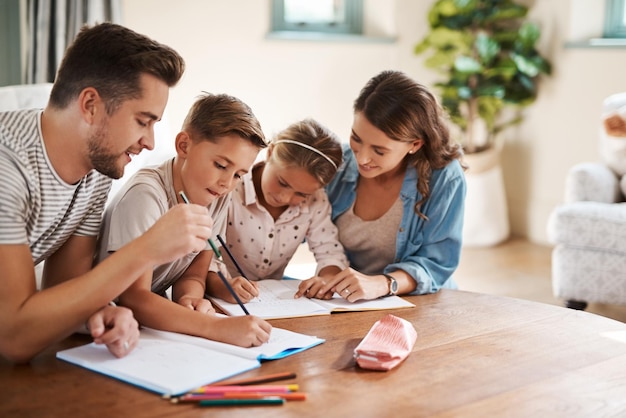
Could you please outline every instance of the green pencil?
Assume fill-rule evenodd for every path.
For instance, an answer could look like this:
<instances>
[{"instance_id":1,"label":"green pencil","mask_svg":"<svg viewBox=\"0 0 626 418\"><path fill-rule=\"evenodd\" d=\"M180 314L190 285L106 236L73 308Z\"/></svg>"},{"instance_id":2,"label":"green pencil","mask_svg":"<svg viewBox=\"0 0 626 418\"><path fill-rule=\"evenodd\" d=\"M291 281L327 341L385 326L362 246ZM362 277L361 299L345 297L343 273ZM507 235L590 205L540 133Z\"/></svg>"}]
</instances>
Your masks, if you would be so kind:
<instances>
[{"instance_id":1,"label":"green pencil","mask_svg":"<svg viewBox=\"0 0 626 418\"><path fill-rule=\"evenodd\" d=\"M203 400L199 401L199 406L232 406L255 405L281 405L285 403L285 399L281 398L266 398L264 399L219 399Z\"/></svg>"}]
</instances>

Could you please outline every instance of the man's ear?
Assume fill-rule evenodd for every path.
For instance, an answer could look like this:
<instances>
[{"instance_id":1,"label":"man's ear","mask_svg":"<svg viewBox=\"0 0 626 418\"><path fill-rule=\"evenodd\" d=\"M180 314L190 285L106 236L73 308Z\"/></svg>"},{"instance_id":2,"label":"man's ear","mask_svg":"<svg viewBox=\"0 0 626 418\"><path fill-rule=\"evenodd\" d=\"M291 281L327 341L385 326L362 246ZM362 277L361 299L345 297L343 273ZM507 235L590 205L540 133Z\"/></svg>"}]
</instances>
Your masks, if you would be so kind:
<instances>
[{"instance_id":1,"label":"man's ear","mask_svg":"<svg viewBox=\"0 0 626 418\"><path fill-rule=\"evenodd\" d=\"M186 159L190 151L191 143L191 138L187 132L182 131L177 134L175 141L175 147L177 155L182 159Z\"/></svg>"},{"instance_id":2,"label":"man's ear","mask_svg":"<svg viewBox=\"0 0 626 418\"><path fill-rule=\"evenodd\" d=\"M98 109L102 109L104 112L104 105L100 96L98 92L95 88L91 87L87 87L81 91L78 97L78 105L83 119L89 124L93 124L97 116L102 116L98 114Z\"/></svg>"}]
</instances>

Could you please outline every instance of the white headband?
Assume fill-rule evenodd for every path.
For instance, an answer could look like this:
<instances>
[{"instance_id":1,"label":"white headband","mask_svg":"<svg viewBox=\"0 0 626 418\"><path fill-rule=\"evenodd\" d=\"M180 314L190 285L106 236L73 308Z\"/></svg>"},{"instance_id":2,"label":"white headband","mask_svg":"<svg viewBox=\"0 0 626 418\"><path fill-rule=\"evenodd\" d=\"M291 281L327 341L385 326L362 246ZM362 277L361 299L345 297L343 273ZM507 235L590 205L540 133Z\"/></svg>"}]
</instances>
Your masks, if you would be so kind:
<instances>
[{"instance_id":1,"label":"white headband","mask_svg":"<svg viewBox=\"0 0 626 418\"><path fill-rule=\"evenodd\" d=\"M333 165L333 167L337 170L338 168L335 162L328 156L319 150L307 144L300 142L292 140L286 139L275 141L274 144L287 143L297 145L316 153L324 158Z\"/></svg>"}]
</instances>

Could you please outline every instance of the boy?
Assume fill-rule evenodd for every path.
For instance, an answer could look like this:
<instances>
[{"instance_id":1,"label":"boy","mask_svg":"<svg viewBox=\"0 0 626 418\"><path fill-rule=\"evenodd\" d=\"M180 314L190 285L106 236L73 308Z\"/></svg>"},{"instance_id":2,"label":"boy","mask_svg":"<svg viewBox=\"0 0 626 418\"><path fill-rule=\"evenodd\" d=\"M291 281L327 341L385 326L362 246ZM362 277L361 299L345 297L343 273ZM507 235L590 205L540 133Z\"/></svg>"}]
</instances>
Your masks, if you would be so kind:
<instances>
[{"instance_id":1,"label":"boy","mask_svg":"<svg viewBox=\"0 0 626 418\"><path fill-rule=\"evenodd\" d=\"M224 234L230 196L230 192L250 168L260 150L267 146L259 123L248 106L233 96L205 94L196 101L190 110L175 140L176 156L159 166L141 169L119 191L105 212L98 253L98 262L103 260L146 230L170 208L183 202L179 192L183 192L191 202L207 207L213 219L213 234ZM246 347L257 346L269 340L271 327L266 321L252 316L225 318L214 315L209 301L204 298L207 273L213 254L206 246L204 251L188 254L172 262L145 269L140 279L131 285L118 299L121 304L131 309L140 323L151 328L188 334ZM172 284L172 302L165 297L165 292Z\"/></svg>"}]
</instances>

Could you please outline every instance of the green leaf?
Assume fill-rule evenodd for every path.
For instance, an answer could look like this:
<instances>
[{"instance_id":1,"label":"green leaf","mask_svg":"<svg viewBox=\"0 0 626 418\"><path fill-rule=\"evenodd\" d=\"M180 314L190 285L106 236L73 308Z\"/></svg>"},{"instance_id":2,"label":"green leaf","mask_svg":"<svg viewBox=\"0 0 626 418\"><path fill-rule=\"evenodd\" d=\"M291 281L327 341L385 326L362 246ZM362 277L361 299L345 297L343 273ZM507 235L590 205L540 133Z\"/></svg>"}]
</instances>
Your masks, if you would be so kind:
<instances>
[{"instance_id":1,"label":"green leaf","mask_svg":"<svg viewBox=\"0 0 626 418\"><path fill-rule=\"evenodd\" d=\"M464 73L471 74L480 73L482 70L482 65L474 59L470 57L466 56L458 56L454 62L454 68L458 71Z\"/></svg>"},{"instance_id":2,"label":"green leaf","mask_svg":"<svg viewBox=\"0 0 626 418\"><path fill-rule=\"evenodd\" d=\"M540 32L539 28L536 24L529 22L525 22L520 28L518 32L520 37L518 39L526 49L533 49L535 44L540 36Z\"/></svg>"},{"instance_id":3,"label":"green leaf","mask_svg":"<svg viewBox=\"0 0 626 418\"><path fill-rule=\"evenodd\" d=\"M511 57L520 72L530 77L536 77L540 73L540 69L535 63L532 59L528 59L528 58L522 55L514 53L511 53Z\"/></svg>"},{"instance_id":4,"label":"green leaf","mask_svg":"<svg viewBox=\"0 0 626 418\"><path fill-rule=\"evenodd\" d=\"M500 52L500 47L498 43L494 40L484 33L480 33L477 37L475 42L475 46L478 53L483 63L488 63Z\"/></svg>"}]
</instances>

